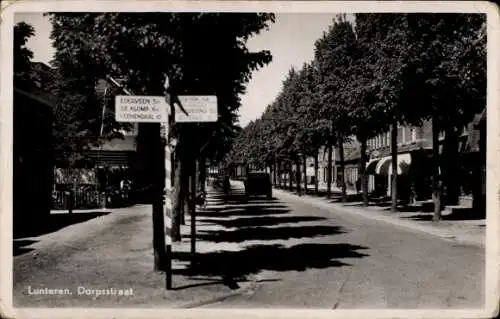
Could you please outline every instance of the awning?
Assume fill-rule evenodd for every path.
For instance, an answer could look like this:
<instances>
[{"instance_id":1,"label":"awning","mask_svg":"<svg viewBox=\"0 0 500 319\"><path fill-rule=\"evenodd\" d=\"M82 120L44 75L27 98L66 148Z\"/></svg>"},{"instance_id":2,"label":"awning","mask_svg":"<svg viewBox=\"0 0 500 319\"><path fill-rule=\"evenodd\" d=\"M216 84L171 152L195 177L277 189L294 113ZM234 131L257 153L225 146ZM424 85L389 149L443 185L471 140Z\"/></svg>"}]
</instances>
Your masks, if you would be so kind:
<instances>
[{"instance_id":1,"label":"awning","mask_svg":"<svg viewBox=\"0 0 500 319\"><path fill-rule=\"evenodd\" d=\"M411 157L410 153L406 153L402 154L398 154L397 159L397 175L407 174L409 170L411 163ZM381 175L392 175L393 170L392 165L392 159L390 155L381 159L377 164L375 169L375 173Z\"/></svg>"},{"instance_id":2,"label":"awning","mask_svg":"<svg viewBox=\"0 0 500 319\"><path fill-rule=\"evenodd\" d=\"M366 165L366 174L369 175L374 175L375 173L376 167L380 159L371 159Z\"/></svg>"}]
</instances>

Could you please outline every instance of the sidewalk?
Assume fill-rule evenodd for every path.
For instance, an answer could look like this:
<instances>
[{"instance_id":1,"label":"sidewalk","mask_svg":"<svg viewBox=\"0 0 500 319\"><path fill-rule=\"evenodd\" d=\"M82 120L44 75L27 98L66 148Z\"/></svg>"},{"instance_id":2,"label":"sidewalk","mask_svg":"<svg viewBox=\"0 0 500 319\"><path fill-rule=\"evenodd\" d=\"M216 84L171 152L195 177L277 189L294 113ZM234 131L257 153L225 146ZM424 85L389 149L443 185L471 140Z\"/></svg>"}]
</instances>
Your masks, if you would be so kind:
<instances>
[{"instance_id":1,"label":"sidewalk","mask_svg":"<svg viewBox=\"0 0 500 319\"><path fill-rule=\"evenodd\" d=\"M80 212L72 216L82 216L82 222L76 223L48 233L29 237L20 237L13 241L23 245L23 251L14 257L14 307L115 307L119 305L129 307L189 308L219 301L244 292L253 285L253 278L221 278L217 272L208 273L190 270L190 218L186 215L186 223L181 228L182 242L172 244L172 290L165 290L165 272L157 272L153 270L154 260L152 244L151 205L138 205L132 207L106 210L106 212L87 220L83 216L90 213ZM218 254L222 252L238 250L238 243L205 241L198 236L196 244L196 253ZM96 296L79 294L78 289L83 286L90 289L133 289L133 294L129 296L106 295ZM34 295L29 293L30 288L68 288L72 295L64 296ZM218 210L216 198L218 191L208 190L209 203L205 209L196 208L200 215L209 216ZM197 220L197 233L217 231L223 226L214 223L205 223Z\"/></svg>"},{"instance_id":2,"label":"sidewalk","mask_svg":"<svg viewBox=\"0 0 500 319\"><path fill-rule=\"evenodd\" d=\"M363 207L361 202L357 201L346 203L341 203L323 196L307 195L299 196L289 190L273 188L276 195L291 197L301 201L306 201L312 205L326 209L348 213L389 223L412 230L422 232L448 240L452 240L464 243L485 246L485 241L486 219L464 220L442 220L437 223L431 221L432 213L417 211L403 210L396 213L392 213L387 206L377 206L372 203L367 207ZM333 197L338 199L337 189L332 187ZM347 193L352 195L356 192ZM444 217L447 212L443 211ZM312 188L308 187L309 191Z\"/></svg>"}]
</instances>

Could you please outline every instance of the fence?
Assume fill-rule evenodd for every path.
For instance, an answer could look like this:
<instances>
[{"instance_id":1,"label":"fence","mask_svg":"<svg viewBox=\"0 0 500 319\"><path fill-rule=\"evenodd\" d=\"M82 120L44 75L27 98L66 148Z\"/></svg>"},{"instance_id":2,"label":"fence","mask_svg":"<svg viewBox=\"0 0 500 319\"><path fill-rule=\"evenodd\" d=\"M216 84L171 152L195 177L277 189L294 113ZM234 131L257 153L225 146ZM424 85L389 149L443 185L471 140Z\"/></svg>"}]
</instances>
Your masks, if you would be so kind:
<instances>
[{"instance_id":1,"label":"fence","mask_svg":"<svg viewBox=\"0 0 500 319\"><path fill-rule=\"evenodd\" d=\"M102 203L104 194L94 190L80 189L73 192L67 191L52 191L52 209L61 210L66 210L70 208L71 201L71 195L73 195L72 208L75 209L91 209L98 208L102 207Z\"/></svg>"}]
</instances>

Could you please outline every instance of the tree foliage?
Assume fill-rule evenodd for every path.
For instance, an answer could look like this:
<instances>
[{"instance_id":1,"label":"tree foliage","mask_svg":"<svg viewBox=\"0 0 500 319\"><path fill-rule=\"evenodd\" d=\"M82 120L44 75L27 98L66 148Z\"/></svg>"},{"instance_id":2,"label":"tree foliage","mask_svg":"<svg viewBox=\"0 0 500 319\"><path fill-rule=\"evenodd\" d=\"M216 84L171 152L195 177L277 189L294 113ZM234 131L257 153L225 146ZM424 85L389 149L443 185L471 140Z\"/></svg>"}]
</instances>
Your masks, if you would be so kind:
<instances>
[{"instance_id":1,"label":"tree foliage","mask_svg":"<svg viewBox=\"0 0 500 319\"><path fill-rule=\"evenodd\" d=\"M33 57L33 53L30 49L26 47L27 42L29 38L35 35L35 29L30 25L24 22L18 22L14 27L13 42L13 47L14 73L16 74L16 78L24 81L29 80L29 72L31 68L31 60Z\"/></svg>"},{"instance_id":2,"label":"tree foliage","mask_svg":"<svg viewBox=\"0 0 500 319\"><path fill-rule=\"evenodd\" d=\"M343 145L338 137L347 137L352 134L363 144L368 139L388 129L394 122L406 125L420 125L422 121L431 119L438 124L437 128L455 134L486 106L486 33L485 14L433 14L409 13L401 14L367 13L355 15L356 21L355 26L342 16L337 16L328 30L316 41L314 61L306 64L299 70L290 71L281 91L271 105L266 109L261 118L244 128L235 142L231 156L240 160L252 158L265 162L269 157L281 157L286 160L292 158L298 150L309 152L321 145L330 144ZM453 155L445 155L440 165L444 167L452 167ZM453 153L456 148L448 137L448 149ZM449 168L447 176L457 175ZM257 131L255 123L263 123ZM451 178L447 184L455 184ZM262 145L268 150L264 153Z\"/></svg>"}]
</instances>

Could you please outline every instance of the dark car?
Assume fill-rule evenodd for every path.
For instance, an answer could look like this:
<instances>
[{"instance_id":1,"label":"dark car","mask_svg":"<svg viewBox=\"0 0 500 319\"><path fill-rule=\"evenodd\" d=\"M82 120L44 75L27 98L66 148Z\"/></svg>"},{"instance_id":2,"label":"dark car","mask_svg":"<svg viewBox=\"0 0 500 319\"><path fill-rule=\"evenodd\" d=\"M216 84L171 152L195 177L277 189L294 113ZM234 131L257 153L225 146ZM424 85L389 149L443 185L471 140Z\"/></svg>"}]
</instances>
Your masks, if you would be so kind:
<instances>
[{"instance_id":1,"label":"dark car","mask_svg":"<svg viewBox=\"0 0 500 319\"><path fill-rule=\"evenodd\" d=\"M271 178L269 173L261 172L252 172L247 174L245 181L244 179L245 193L246 196L255 195L265 195L268 199L272 199L272 187Z\"/></svg>"}]
</instances>

